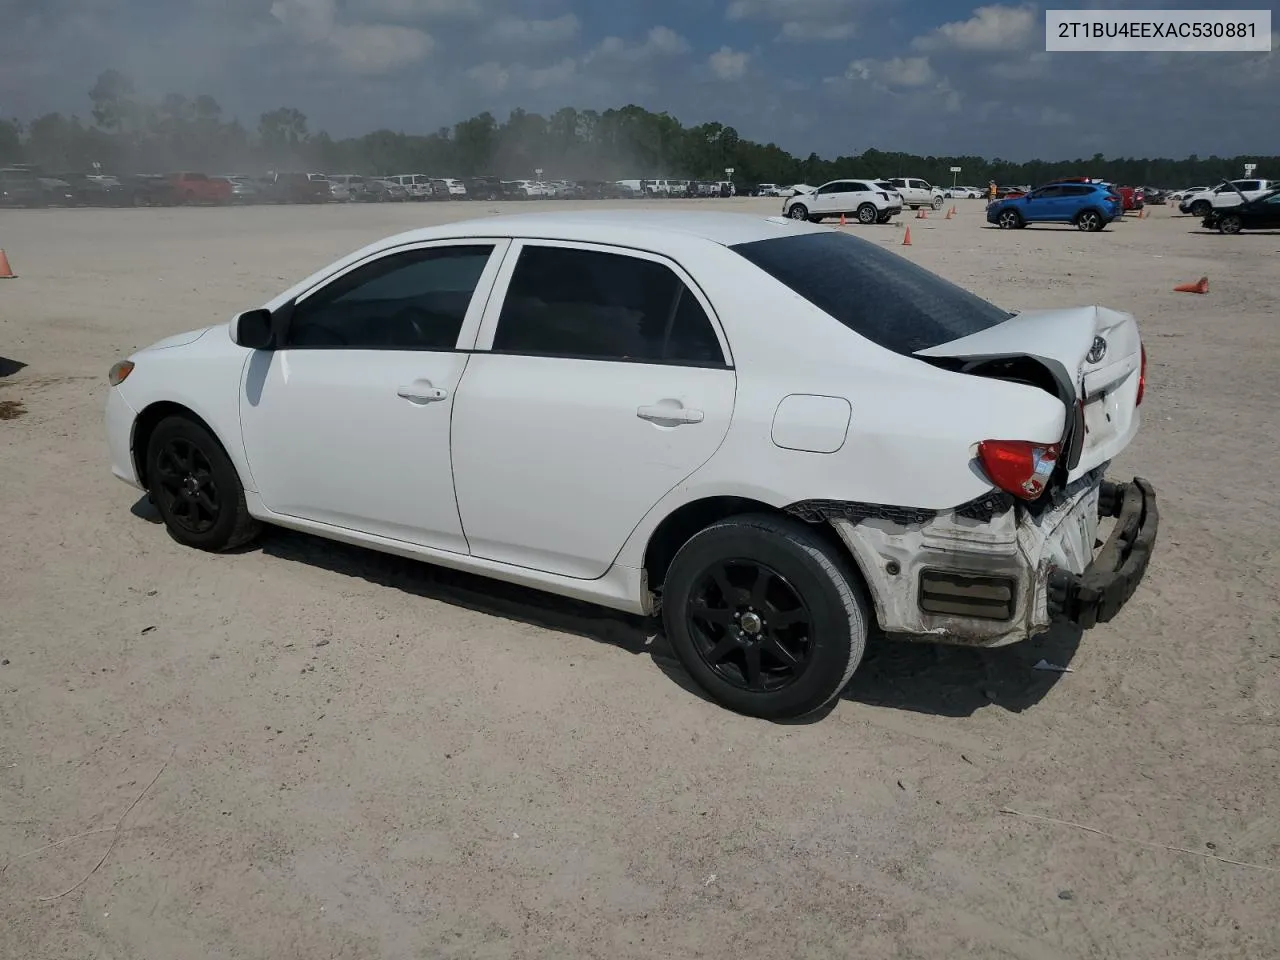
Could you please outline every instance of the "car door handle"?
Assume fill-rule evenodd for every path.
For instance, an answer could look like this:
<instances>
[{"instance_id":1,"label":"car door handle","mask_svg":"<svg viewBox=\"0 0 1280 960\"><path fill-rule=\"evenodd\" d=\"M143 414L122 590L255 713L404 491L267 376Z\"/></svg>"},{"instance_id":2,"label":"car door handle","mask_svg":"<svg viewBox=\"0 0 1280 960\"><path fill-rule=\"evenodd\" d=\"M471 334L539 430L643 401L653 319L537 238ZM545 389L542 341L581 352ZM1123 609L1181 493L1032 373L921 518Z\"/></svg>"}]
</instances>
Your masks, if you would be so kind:
<instances>
[{"instance_id":1,"label":"car door handle","mask_svg":"<svg viewBox=\"0 0 1280 960\"><path fill-rule=\"evenodd\" d=\"M676 401L666 401L658 404L642 406L637 409L637 416L642 419L663 425L695 424L703 421L704 417L703 411L689 408L685 408Z\"/></svg>"},{"instance_id":2,"label":"car door handle","mask_svg":"<svg viewBox=\"0 0 1280 960\"><path fill-rule=\"evenodd\" d=\"M417 383L400 386L397 391L398 396L416 403L422 404L444 400L449 395L445 389L435 387L425 383Z\"/></svg>"}]
</instances>

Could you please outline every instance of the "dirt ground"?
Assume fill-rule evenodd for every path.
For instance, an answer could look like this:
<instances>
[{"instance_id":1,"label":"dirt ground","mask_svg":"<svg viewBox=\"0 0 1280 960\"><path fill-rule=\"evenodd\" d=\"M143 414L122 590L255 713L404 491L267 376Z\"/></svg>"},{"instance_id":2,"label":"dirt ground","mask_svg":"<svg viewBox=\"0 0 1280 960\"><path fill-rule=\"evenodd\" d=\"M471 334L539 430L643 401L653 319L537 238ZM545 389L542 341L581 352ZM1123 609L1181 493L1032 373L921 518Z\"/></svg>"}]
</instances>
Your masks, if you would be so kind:
<instances>
[{"instance_id":1,"label":"dirt ground","mask_svg":"<svg viewBox=\"0 0 1280 960\"><path fill-rule=\"evenodd\" d=\"M1162 529L1151 573L1121 617L1078 638L1059 634L998 652L877 644L835 709L814 723L779 725L734 716L690 692L654 624L283 531L238 555L212 556L178 547L109 470L101 420L109 364L159 337L226 319L363 243L412 226L529 205L468 204L0 212L0 243L20 278L0 281L0 923L0 958L121 960L387 958L1249 958L1280 957L1280 507L1270 487L1280 459L1277 338L1280 234L1219 237L1163 207L1094 236L1047 226L1011 233L986 228L980 201L958 201L957 219L908 220L914 245L901 247L902 224L854 229L1010 308L1101 303L1137 314L1151 358L1143 431L1112 473L1149 477L1162 497ZM702 201L774 215L780 201ZM1207 274L1207 297L1171 292ZM1066 675L1032 669L1041 658L1072 666Z\"/></svg>"}]
</instances>

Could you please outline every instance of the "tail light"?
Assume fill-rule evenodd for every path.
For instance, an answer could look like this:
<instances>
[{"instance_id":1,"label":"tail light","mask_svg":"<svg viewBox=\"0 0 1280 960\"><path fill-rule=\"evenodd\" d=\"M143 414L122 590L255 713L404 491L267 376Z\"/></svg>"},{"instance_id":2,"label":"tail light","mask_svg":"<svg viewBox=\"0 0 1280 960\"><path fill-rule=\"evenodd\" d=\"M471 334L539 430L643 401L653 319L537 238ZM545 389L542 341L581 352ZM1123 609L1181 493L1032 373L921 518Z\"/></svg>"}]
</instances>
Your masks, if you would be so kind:
<instances>
[{"instance_id":1,"label":"tail light","mask_svg":"<svg viewBox=\"0 0 1280 960\"><path fill-rule=\"evenodd\" d=\"M1146 382L1147 362L1147 357L1145 345L1141 345L1141 351L1140 372L1136 397L1135 406L1140 405L1144 398Z\"/></svg>"},{"instance_id":2,"label":"tail light","mask_svg":"<svg viewBox=\"0 0 1280 960\"><path fill-rule=\"evenodd\" d=\"M1024 500L1035 500L1043 493L1057 464L1060 448L1059 444L1045 444L1026 441L985 440L978 444L978 457L988 477L997 487Z\"/></svg>"},{"instance_id":3,"label":"tail light","mask_svg":"<svg viewBox=\"0 0 1280 960\"><path fill-rule=\"evenodd\" d=\"M1109 202L1119 202L1123 199L1121 197L1112 195L1107 195L1105 199Z\"/></svg>"}]
</instances>

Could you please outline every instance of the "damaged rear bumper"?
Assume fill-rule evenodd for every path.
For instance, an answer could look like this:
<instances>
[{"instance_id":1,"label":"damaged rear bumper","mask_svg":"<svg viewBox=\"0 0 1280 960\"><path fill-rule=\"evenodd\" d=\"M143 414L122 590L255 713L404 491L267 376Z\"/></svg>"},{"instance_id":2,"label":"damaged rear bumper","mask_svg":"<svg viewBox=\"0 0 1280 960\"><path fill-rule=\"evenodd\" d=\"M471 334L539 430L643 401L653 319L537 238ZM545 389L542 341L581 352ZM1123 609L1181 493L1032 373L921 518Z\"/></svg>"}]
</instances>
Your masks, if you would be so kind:
<instances>
[{"instance_id":1,"label":"damaged rear bumper","mask_svg":"<svg viewBox=\"0 0 1280 960\"><path fill-rule=\"evenodd\" d=\"M1134 593L1149 564L1159 522L1155 494L1147 480L1118 483L1101 480L1102 467L1070 485L1055 503L1033 513L1007 497L993 499L987 510L970 504L948 511L918 511L813 501L802 517L829 522L852 552L864 577L881 631L901 638L988 647L1012 644L1049 630L1054 620L1071 622L1085 629L1112 619ZM1095 549L1102 518L1116 517L1115 528L1100 549Z\"/></svg>"},{"instance_id":2,"label":"damaged rear bumper","mask_svg":"<svg viewBox=\"0 0 1280 960\"><path fill-rule=\"evenodd\" d=\"M1100 492L1098 514L1116 518L1115 528L1093 561L1081 574L1057 568L1051 569L1048 576L1047 607L1051 617L1073 623L1085 629L1112 619L1132 596L1145 574L1151 558L1157 534L1159 519L1155 493L1150 482L1135 477L1130 483L1103 483Z\"/></svg>"}]
</instances>

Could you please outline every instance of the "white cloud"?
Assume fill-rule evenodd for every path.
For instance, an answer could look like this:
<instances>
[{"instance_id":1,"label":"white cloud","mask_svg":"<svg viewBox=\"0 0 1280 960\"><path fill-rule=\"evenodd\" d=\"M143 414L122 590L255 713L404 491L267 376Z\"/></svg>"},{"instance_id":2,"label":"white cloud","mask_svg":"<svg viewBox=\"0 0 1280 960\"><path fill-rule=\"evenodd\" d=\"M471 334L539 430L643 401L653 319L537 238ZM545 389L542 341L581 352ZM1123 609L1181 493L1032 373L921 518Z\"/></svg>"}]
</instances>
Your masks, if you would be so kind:
<instances>
[{"instance_id":1,"label":"white cloud","mask_svg":"<svg viewBox=\"0 0 1280 960\"><path fill-rule=\"evenodd\" d=\"M433 39L421 30L403 26L387 25L352 25L335 27L329 38L341 64L353 72L367 74L385 73L422 59L435 47Z\"/></svg>"},{"instance_id":2,"label":"white cloud","mask_svg":"<svg viewBox=\"0 0 1280 960\"><path fill-rule=\"evenodd\" d=\"M778 39L790 41L832 41L848 39L857 33L857 14L875 0L733 0L726 9L726 17L731 21L756 20L777 23L779 27Z\"/></svg>"},{"instance_id":3,"label":"white cloud","mask_svg":"<svg viewBox=\"0 0 1280 960\"><path fill-rule=\"evenodd\" d=\"M778 39L801 42L810 41L831 41L848 39L857 35L857 25L853 22L829 24L789 21L783 23Z\"/></svg>"},{"instance_id":4,"label":"white cloud","mask_svg":"<svg viewBox=\"0 0 1280 960\"><path fill-rule=\"evenodd\" d=\"M1032 39L1041 21L1035 7L1029 5L1015 6L991 5L977 8L969 19L944 24L928 34L914 39L911 44L917 51L949 49L984 52L1008 52L1022 48Z\"/></svg>"},{"instance_id":5,"label":"white cloud","mask_svg":"<svg viewBox=\"0 0 1280 960\"><path fill-rule=\"evenodd\" d=\"M337 22L337 0L275 0L270 9L271 14L298 40L306 44L329 46L341 66L354 73L365 74L385 73L422 59L434 48L434 40L430 35L416 28L383 24L342 24Z\"/></svg>"},{"instance_id":6,"label":"white cloud","mask_svg":"<svg viewBox=\"0 0 1280 960\"><path fill-rule=\"evenodd\" d=\"M532 68L519 63L505 66L494 61L489 61L469 68L465 73L466 79L487 95L494 96L512 90L541 90L563 86L569 83L577 76L578 62L569 56L546 67Z\"/></svg>"},{"instance_id":7,"label":"white cloud","mask_svg":"<svg viewBox=\"0 0 1280 960\"><path fill-rule=\"evenodd\" d=\"M927 57L896 57L889 60L861 59L851 62L845 75L847 79L865 81L887 87L920 87L933 83L935 76Z\"/></svg>"},{"instance_id":8,"label":"white cloud","mask_svg":"<svg viewBox=\"0 0 1280 960\"><path fill-rule=\"evenodd\" d=\"M347 7L348 13L354 16L366 15L371 17L405 21L458 20L478 19L492 14L497 4L494 0L350 0Z\"/></svg>"},{"instance_id":9,"label":"white cloud","mask_svg":"<svg viewBox=\"0 0 1280 960\"><path fill-rule=\"evenodd\" d=\"M511 78L511 71L495 61L489 61L466 69L465 78L485 93L491 95L496 95L508 90Z\"/></svg>"},{"instance_id":10,"label":"white cloud","mask_svg":"<svg viewBox=\"0 0 1280 960\"><path fill-rule=\"evenodd\" d=\"M576 15L571 13L552 19L524 19L509 17L498 19L486 33L487 38L496 42L519 44L540 44L566 42L577 37L581 28L581 22Z\"/></svg>"},{"instance_id":11,"label":"white cloud","mask_svg":"<svg viewBox=\"0 0 1280 960\"><path fill-rule=\"evenodd\" d=\"M708 63L714 75L719 79L725 81L732 81L740 79L744 76L751 55L742 51L735 51L728 46L722 46L719 50L711 54L708 59Z\"/></svg>"},{"instance_id":12,"label":"white cloud","mask_svg":"<svg viewBox=\"0 0 1280 960\"><path fill-rule=\"evenodd\" d=\"M643 42L633 43L616 36L608 36L592 51L586 56L586 61L607 60L615 60L636 63L653 59L657 57L671 57L687 53L691 48L687 40L673 30L664 26L656 26L651 29Z\"/></svg>"}]
</instances>

